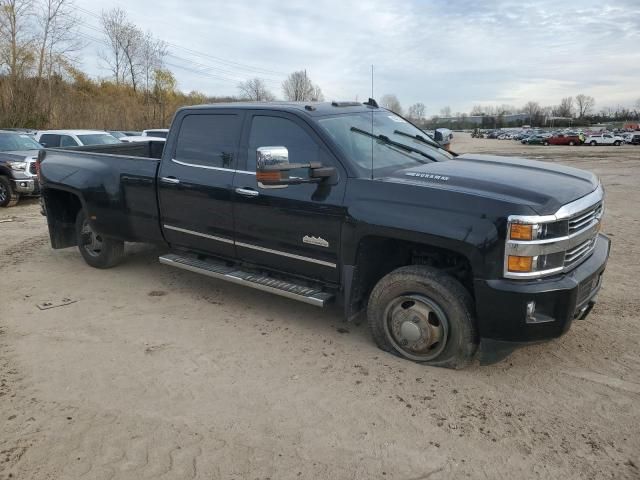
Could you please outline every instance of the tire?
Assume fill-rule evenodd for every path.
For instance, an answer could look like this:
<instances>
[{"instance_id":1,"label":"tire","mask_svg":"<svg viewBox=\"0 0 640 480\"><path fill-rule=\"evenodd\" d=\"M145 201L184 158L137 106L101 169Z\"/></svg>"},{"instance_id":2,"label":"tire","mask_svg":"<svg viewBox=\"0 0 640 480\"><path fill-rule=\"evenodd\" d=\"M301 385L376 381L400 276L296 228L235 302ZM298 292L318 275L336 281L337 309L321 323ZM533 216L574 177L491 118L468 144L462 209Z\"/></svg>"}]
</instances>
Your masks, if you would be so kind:
<instances>
[{"instance_id":1,"label":"tire","mask_svg":"<svg viewBox=\"0 0 640 480\"><path fill-rule=\"evenodd\" d=\"M614 144L616 146L620 146L621 144L621 142L619 141L615 141Z\"/></svg>"},{"instance_id":2,"label":"tire","mask_svg":"<svg viewBox=\"0 0 640 480\"><path fill-rule=\"evenodd\" d=\"M95 268L99 268L103 269L110 268L120 263L124 255L124 242L122 241L102 236L93 231L89 223L85 212L81 209L78 213L76 219L76 235L78 248L82 256L87 264Z\"/></svg>"},{"instance_id":3,"label":"tire","mask_svg":"<svg viewBox=\"0 0 640 480\"><path fill-rule=\"evenodd\" d=\"M575 142L571 141L569 142L569 146L574 146L575 144Z\"/></svg>"},{"instance_id":4,"label":"tire","mask_svg":"<svg viewBox=\"0 0 640 480\"><path fill-rule=\"evenodd\" d=\"M597 146L597 142L594 140L595 141L591 141L590 144L592 146Z\"/></svg>"},{"instance_id":5,"label":"tire","mask_svg":"<svg viewBox=\"0 0 640 480\"><path fill-rule=\"evenodd\" d=\"M0 207L11 207L16 205L19 200L19 196L14 190L9 179L4 176L0 176Z\"/></svg>"},{"instance_id":6,"label":"tire","mask_svg":"<svg viewBox=\"0 0 640 480\"><path fill-rule=\"evenodd\" d=\"M544 142L543 143L544 146L548 146L549 144L550 143L546 141Z\"/></svg>"},{"instance_id":7,"label":"tire","mask_svg":"<svg viewBox=\"0 0 640 480\"><path fill-rule=\"evenodd\" d=\"M470 294L456 279L432 267L414 265L399 268L386 275L375 286L370 296L367 311L368 323L376 344L383 350L419 363L435 366L459 369L469 365L477 351L478 341L473 310L473 304ZM407 321L407 313L413 317Z\"/></svg>"}]
</instances>

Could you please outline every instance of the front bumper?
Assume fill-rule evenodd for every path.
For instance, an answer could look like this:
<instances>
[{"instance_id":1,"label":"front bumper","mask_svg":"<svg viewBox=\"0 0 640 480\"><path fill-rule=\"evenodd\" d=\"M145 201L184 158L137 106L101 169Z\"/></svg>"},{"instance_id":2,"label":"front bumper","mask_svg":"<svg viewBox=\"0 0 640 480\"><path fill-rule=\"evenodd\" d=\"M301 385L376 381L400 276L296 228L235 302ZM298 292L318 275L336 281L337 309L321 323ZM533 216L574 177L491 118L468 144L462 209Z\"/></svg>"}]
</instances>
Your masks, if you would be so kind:
<instances>
[{"instance_id":1,"label":"front bumper","mask_svg":"<svg viewBox=\"0 0 640 480\"><path fill-rule=\"evenodd\" d=\"M575 269L565 274L549 278L529 281L500 279L496 280L475 280L476 311L480 336L484 339L522 343L535 342L559 337L569 329L574 319L582 319L590 312L602 283L602 275L605 269L610 250L610 240L605 235L599 234L592 255ZM533 316L527 314L527 305L534 301L536 310Z\"/></svg>"},{"instance_id":2,"label":"front bumper","mask_svg":"<svg viewBox=\"0 0 640 480\"><path fill-rule=\"evenodd\" d=\"M12 179L12 185L15 192L21 195L40 195L40 188L38 180L35 178L29 177L31 178L20 178Z\"/></svg>"}]
</instances>

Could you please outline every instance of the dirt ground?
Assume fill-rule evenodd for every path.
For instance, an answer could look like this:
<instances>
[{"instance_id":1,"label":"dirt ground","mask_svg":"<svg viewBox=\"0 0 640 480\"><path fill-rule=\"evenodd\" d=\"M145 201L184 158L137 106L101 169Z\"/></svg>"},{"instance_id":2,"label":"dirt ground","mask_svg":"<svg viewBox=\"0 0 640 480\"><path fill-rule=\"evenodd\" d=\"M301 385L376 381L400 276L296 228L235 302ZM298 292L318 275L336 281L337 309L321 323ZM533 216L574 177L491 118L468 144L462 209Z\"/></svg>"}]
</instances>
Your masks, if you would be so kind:
<instances>
[{"instance_id":1,"label":"dirt ground","mask_svg":"<svg viewBox=\"0 0 640 480\"><path fill-rule=\"evenodd\" d=\"M365 325L343 324L337 307L325 310L163 266L156 261L161 250L141 245L128 246L126 263L104 272L85 265L76 249L52 250L36 200L0 212L0 479L316 479L561 478L565 479L640 478L640 290L638 286L640 255L640 147L558 147L524 146L514 141L475 140L464 134L455 134L454 150L523 155L592 170L600 176L608 193L604 231L613 238L613 250L598 304L587 320L575 323L567 335L553 342L520 349L500 363L455 371L421 366L377 350ZM36 304L66 300L74 303L41 311Z\"/></svg>"}]
</instances>

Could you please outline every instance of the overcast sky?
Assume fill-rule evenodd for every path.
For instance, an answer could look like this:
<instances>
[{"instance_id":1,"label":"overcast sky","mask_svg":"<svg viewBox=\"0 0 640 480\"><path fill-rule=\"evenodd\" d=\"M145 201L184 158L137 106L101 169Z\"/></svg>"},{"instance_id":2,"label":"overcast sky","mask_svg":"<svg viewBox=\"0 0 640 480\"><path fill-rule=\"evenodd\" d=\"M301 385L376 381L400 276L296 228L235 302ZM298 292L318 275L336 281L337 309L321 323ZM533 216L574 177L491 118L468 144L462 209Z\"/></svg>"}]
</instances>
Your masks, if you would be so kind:
<instances>
[{"instance_id":1,"label":"overcast sky","mask_svg":"<svg viewBox=\"0 0 640 480\"><path fill-rule=\"evenodd\" d=\"M374 94L377 99L386 93L396 93L404 107L421 100L431 116L448 104L454 111L469 111L474 104L511 104L519 106L532 99L544 105L558 104L562 97L584 93L596 97L596 108L619 105L632 106L640 96L640 0L527 1L523 0L471 1L368 0L362 1L336 0L295 1L280 0L226 1L204 0L76 0L88 44L81 58L84 69L97 76L108 76L97 55L99 34L99 11L121 6L135 24L169 43L171 56L166 59L182 91L198 90L210 95L237 95L237 81L256 76L264 78L276 96L282 96L280 84L288 72L303 69L323 90L327 99L367 99L371 91L370 68L374 64Z\"/></svg>"}]
</instances>

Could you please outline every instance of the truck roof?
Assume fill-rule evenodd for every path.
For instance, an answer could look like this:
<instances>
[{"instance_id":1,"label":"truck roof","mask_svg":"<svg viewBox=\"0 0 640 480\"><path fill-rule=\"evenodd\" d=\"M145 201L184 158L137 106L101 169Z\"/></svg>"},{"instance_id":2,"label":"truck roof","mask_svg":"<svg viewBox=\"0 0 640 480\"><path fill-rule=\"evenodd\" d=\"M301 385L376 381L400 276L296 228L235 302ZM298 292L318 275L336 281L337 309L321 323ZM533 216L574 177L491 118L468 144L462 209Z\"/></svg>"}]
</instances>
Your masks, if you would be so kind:
<instances>
[{"instance_id":1,"label":"truck roof","mask_svg":"<svg viewBox=\"0 0 640 480\"><path fill-rule=\"evenodd\" d=\"M96 133L103 134L108 134L108 132L101 130L83 130L63 129L58 130L39 130L37 134L68 134L75 135L96 134Z\"/></svg>"},{"instance_id":2,"label":"truck roof","mask_svg":"<svg viewBox=\"0 0 640 480\"><path fill-rule=\"evenodd\" d=\"M285 111L300 113L301 112L311 116L321 116L342 113L354 113L371 111L371 109L378 109L378 107L367 105L357 102L295 102L279 101L277 102L236 102L196 105L184 107L180 110L219 109L227 109L252 110L259 109Z\"/></svg>"}]
</instances>

